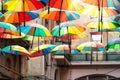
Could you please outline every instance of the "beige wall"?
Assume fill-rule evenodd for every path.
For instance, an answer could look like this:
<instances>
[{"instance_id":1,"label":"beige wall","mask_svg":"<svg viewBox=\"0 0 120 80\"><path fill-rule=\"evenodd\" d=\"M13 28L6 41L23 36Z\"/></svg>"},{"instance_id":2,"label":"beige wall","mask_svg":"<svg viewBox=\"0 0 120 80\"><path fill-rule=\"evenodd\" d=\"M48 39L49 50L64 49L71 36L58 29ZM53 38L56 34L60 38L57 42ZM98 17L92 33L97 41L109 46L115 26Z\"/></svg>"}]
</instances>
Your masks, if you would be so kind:
<instances>
[{"instance_id":1,"label":"beige wall","mask_svg":"<svg viewBox=\"0 0 120 80\"><path fill-rule=\"evenodd\" d=\"M20 63L20 57L16 55L6 54L4 55L6 56L0 56L0 75L1 73L0 78L18 78L19 75L21 70L20 69L21 64Z\"/></svg>"},{"instance_id":2,"label":"beige wall","mask_svg":"<svg viewBox=\"0 0 120 80\"><path fill-rule=\"evenodd\" d=\"M115 77L120 77L119 72L120 74L120 67L119 69L120 66L119 65L109 66L111 65L107 66L101 65L102 66L92 65L90 66L79 66L69 67L65 67L61 68L61 77L62 79L60 80L73 80L77 78L89 75L96 74L102 74L109 75Z\"/></svg>"}]
</instances>

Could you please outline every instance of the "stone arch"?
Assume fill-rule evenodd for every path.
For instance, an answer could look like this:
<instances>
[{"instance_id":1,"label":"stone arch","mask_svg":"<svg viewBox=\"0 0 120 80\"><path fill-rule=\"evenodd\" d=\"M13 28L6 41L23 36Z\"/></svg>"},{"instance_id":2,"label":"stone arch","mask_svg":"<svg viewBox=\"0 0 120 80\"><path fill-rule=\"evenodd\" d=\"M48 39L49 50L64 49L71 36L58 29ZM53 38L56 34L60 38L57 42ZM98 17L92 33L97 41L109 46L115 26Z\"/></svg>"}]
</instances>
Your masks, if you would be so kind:
<instances>
[{"instance_id":1,"label":"stone arch","mask_svg":"<svg viewBox=\"0 0 120 80\"><path fill-rule=\"evenodd\" d=\"M88 75L76 78L75 80L102 80L107 79L105 80L109 79L113 79L117 77L115 77L110 75L102 74L90 74L92 75Z\"/></svg>"}]
</instances>

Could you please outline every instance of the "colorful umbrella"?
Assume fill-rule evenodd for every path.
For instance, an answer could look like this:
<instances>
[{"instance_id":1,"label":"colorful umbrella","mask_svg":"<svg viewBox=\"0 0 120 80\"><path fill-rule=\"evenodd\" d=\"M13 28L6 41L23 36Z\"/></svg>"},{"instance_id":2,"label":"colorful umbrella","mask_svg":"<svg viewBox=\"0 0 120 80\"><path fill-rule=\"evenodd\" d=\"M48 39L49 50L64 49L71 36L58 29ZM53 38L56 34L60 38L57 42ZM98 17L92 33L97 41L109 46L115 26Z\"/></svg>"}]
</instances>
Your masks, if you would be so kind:
<instances>
[{"instance_id":1,"label":"colorful umbrella","mask_svg":"<svg viewBox=\"0 0 120 80\"><path fill-rule=\"evenodd\" d=\"M114 38L116 39L109 40L107 44L108 46L114 44L120 44L120 38Z\"/></svg>"},{"instance_id":2,"label":"colorful umbrella","mask_svg":"<svg viewBox=\"0 0 120 80\"><path fill-rule=\"evenodd\" d=\"M90 7L88 7L80 10L79 13L82 14L87 15L93 17L99 17L100 10L99 12L98 7L92 6ZM115 10L105 7L104 7L102 11L102 16L105 17L109 17L119 14L119 12Z\"/></svg>"},{"instance_id":3,"label":"colorful umbrella","mask_svg":"<svg viewBox=\"0 0 120 80\"><path fill-rule=\"evenodd\" d=\"M63 10L73 10L71 11L75 10L73 11L78 10L79 10L83 8L84 7L80 4L79 0L50 0L49 4L47 4L54 8L57 8Z\"/></svg>"},{"instance_id":4,"label":"colorful umbrella","mask_svg":"<svg viewBox=\"0 0 120 80\"><path fill-rule=\"evenodd\" d=\"M11 46L7 46L1 49L3 50L0 50L4 53L7 53L19 55L24 55L28 56L29 54L29 53L24 47L17 45L9 45Z\"/></svg>"},{"instance_id":5,"label":"colorful umbrella","mask_svg":"<svg viewBox=\"0 0 120 80\"><path fill-rule=\"evenodd\" d=\"M114 29L114 28L118 28L120 26L120 24L119 24L111 19L108 18L103 18L103 22L99 22L98 18L97 19L94 19L87 23L87 24L85 24L87 27L90 27L90 28L99 28L99 26L100 26L100 29ZM100 24L100 25L99 25Z\"/></svg>"},{"instance_id":6,"label":"colorful umbrella","mask_svg":"<svg viewBox=\"0 0 120 80\"><path fill-rule=\"evenodd\" d=\"M6 34L19 35L19 33L5 28L0 28L0 34L5 34L6 32Z\"/></svg>"},{"instance_id":7,"label":"colorful umbrella","mask_svg":"<svg viewBox=\"0 0 120 80\"><path fill-rule=\"evenodd\" d=\"M110 19L113 19L113 21L120 23L120 14L114 16Z\"/></svg>"},{"instance_id":8,"label":"colorful umbrella","mask_svg":"<svg viewBox=\"0 0 120 80\"><path fill-rule=\"evenodd\" d=\"M85 42L77 46L77 49L81 51L89 51L93 50L94 51L105 51L104 45L102 43L96 42Z\"/></svg>"},{"instance_id":9,"label":"colorful umbrella","mask_svg":"<svg viewBox=\"0 0 120 80\"><path fill-rule=\"evenodd\" d=\"M78 54L79 52L76 48L75 46L64 44L60 45L59 45L54 48L51 52L51 53L56 54ZM71 51L71 52L70 53L70 51Z\"/></svg>"},{"instance_id":10,"label":"colorful umbrella","mask_svg":"<svg viewBox=\"0 0 120 80\"><path fill-rule=\"evenodd\" d=\"M49 14L47 9L46 11L40 13L40 17L46 19L51 20L60 21L58 20L62 21L75 20L80 18L80 16L77 12L73 11L67 11L55 9L50 9L50 10Z\"/></svg>"},{"instance_id":11,"label":"colorful umbrella","mask_svg":"<svg viewBox=\"0 0 120 80\"><path fill-rule=\"evenodd\" d=\"M84 2L92 5L104 7L107 7L115 9L119 9L120 7L120 1L118 0L81 0Z\"/></svg>"},{"instance_id":12,"label":"colorful umbrella","mask_svg":"<svg viewBox=\"0 0 120 80\"><path fill-rule=\"evenodd\" d=\"M120 28L119 27L117 28L105 29L101 29L101 32L108 32L119 33L120 32ZM100 30L97 29L93 30L93 32L100 32L98 31Z\"/></svg>"},{"instance_id":13,"label":"colorful umbrella","mask_svg":"<svg viewBox=\"0 0 120 80\"><path fill-rule=\"evenodd\" d=\"M17 28L13 25L8 23L0 22L0 28L4 28L9 30L16 31L17 33Z\"/></svg>"},{"instance_id":14,"label":"colorful umbrella","mask_svg":"<svg viewBox=\"0 0 120 80\"><path fill-rule=\"evenodd\" d=\"M0 17L3 15L0 11Z\"/></svg>"},{"instance_id":15,"label":"colorful umbrella","mask_svg":"<svg viewBox=\"0 0 120 80\"><path fill-rule=\"evenodd\" d=\"M115 44L107 45L107 49L110 51L111 50L120 50L120 42L119 44Z\"/></svg>"},{"instance_id":16,"label":"colorful umbrella","mask_svg":"<svg viewBox=\"0 0 120 80\"><path fill-rule=\"evenodd\" d=\"M66 23L62 23L59 25L55 26L52 30L52 35L56 37L59 36L64 36L68 34L71 35L76 35L80 34L86 30L86 28L81 26L77 25L74 24L69 22L64 22Z\"/></svg>"},{"instance_id":17,"label":"colorful umbrella","mask_svg":"<svg viewBox=\"0 0 120 80\"><path fill-rule=\"evenodd\" d=\"M59 40L59 39L64 40L72 39L70 40L76 39L80 39L88 37L88 34L84 32L83 33L75 35L72 35L68 36L70 35L60 36L54 37Z\"/></svg>"},{"instance_id":18,"label":"colorful umbrella","mask_svg":"<svg viewBox=\"0 0 120 80\"><path fill-rule=\"evenodd\" d=\"M31 36L42 37L51 36L51 35L48 29L42 25L34 23L30 24L25 25L27 26L20 26L19 25L18 30L26 34Z\"/></svg>"},{"instance_id":19,"label":"colorful umbrella","mask_svg":"<svg viewBox=\"0 0 120 80\"><path fill-rule=\"evenodd\" d=\"M34 40L38 40L38 37L27 35L26 35L22 38L23 40L32 41L33 39L34 37ZM52 40L53 40L53 37L51 36L47 36L45 37L41 37L40 38L39 37L40 41L44 41L47 40L45 41Z\"/></svg>"},{"instance_id":20,"label":"colorful umbrella","mask_svg":"<svg viewBox=\"0 0 120 80\"><path fill-rule=\"evenodd\" d=\"M6 2L6 4L5 2L3 6L4 10L12 11L16 11L19 12L17 11L21 12L35 10L37 10L44 7L46 5L42 2L37 0L10 0Z\"/></svg>"},{"instance_id":21,"label":"colorful umbrella","mask_svg":"<svg viewBox=\"0 0 120 80\"><path fill-rule=\"evenodd\" d=\"M18 32L6 29L7 28L0 28L0 38L21 38L25 36L25 34L21 32L21 34Z\"/></svg>"},{"instance_id":22,"label":"colorful umbrella","mask_svg":"<svg viewBox=\"0 0 120 80\"><path fill-rule=\"evenodd\" d=\"M10 23L19 23L32 20L38 17L39 15L37 13L33 12L7 12L0 17L0 21Z\"/></svg>"},{"instance_id":23,"label":"colorful umbrella","mask_svg":"<svg viewBox=\"0 0 120 80\"><path fill-rule=\"evenodd\" d=\"M0 33L0 38L15 39L15 38L23 38L25 36L25 34L22 35L22 34L21 35L19 34L19 35L16 35L16 34L7 34L7 33L2 34ZM17 34L18 34L18 33Z\"/></svg>"},{"instance_id":24,"label":"colorful umbrella","mask_svg":"<svg viewBox=\"0 0 120 80\"><path fill-rule=\"evenodd\" d=\"M39 47L34 48L31 52L29 56L32 57L36 57L49 54L51 51L55 46L56 45L46 44L42 44L44 45L40 45Z\"/></svg>"},{"instance_id":25,"label":"colorful umbrella","mask_svg":"<svg viewBox=\"0 0 120 80\"><path fill-rule=\"evenodd\" d=\"M32 24L28 24L25 26L20 26L19 25L18 30L30 36L33 36L32 44L33 46L34 37L38 37L38 46L39 44L39 37L48 37L46 36L50 37L51 35L51 34L47 28L39 24L33 23ZM31 45L31 47L32 47L32 46Z\"/></svg>"}]
</instances>

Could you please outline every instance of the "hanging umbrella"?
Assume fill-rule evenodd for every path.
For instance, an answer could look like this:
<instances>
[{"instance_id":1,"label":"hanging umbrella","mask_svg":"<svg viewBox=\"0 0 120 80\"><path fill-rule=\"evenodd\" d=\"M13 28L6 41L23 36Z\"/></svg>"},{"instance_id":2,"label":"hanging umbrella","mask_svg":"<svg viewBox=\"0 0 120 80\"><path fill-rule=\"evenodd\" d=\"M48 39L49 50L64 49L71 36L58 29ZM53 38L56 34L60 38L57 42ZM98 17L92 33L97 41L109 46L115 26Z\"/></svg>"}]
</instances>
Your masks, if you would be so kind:
<instances>
[{"instance_id":1,"label":"hanging umbrella","mask_svg":"<svg viewBox=\"0 0 120 80\"><path fill-rule=\"evenodd\" d=\"M119 33L120 32L120 28L119 27L117 28L105 29L101 29L101 32L108 32ZM98 31L100 30L97 29L93 30L93 32L100 32Z\"/></svg>"},{"instance_id":2,"label":"hanging umbrella","mask_svg":"<svg viewBox=\"0 0 120 80\"><path fill-rule=\"evenodd\" d=\"M113 21L120 23L120 14L114 16L110 19L113 19Z\"/></svg>"},{"instance_id":3,"label":"hanging umbrella","mask_svg":"<svg viewBox=\"0 0 120 80\"><path fill-rule=\"evenodd\" d=\"M0 38L19 38L25 36L25 34L23 33L20 34L17 29L14 25L8 23L0 22L0 29L2 29L1 32L3 33L0 34ZM10 37L10 35L11 35L11 36Z\"/></svg>"},{"instance_id":4,"label":"hanging umbrella","mask_svg":"<svg viewBox=\"0 0 120 80\"><path fill-rule=\"evenodd\" d=\"M17 32L15 31L9 30L5 28L0 28L0 38L10 38L8 39L13 38L11 39L16 38L21 38L25 36L25 34L21 32L20 34L17 30Z\"/></svg>"},{"instance_id":5,"label":"hanging umbrella","mask_svg":"<svg viewBox=\"0 0 120 80\"><path fill-rule=\"evenodd\" d=\"M51 52L51 53L56 54L78 54L79 52L76 48L75 46L70 45L70 46L66 44L61 44L63 45L59 45L54 48ZM71 48L71 49L70 50L70 48ZM70 51L71 51L71 52L70 53Z\"/></svg>"},{"instance_id":6,"label":"hanging umbrella","mask_svg":"<svg viewBox=\"0 0 120 80\"><path fill-rule=\"evenodd\" d=\"M84 32L80 33L82 34L72 35L68 35L53 37L55 38L59 40L59 39L64 40L68 40L69 39L73 40L80 39L88 37L88 34Z\"/></svg>"},{"instance_id":7,"label":"hanging umbrella","mask_svg":"<svg viewBox=\"0 0 120 80\"><path fill-rule=\"evenodd\" d=\"M73 10L71 11L75 10L73 11L79 10L83 8L83 6L81 5L79 0L50 0L49 5L48 3L48 7L50 4L50 7L57 8L63 10Z\"/></svg>"},{"instance_id":8,"label":"hanging umbrella","mask_svg":"<svg viewBox=\"0 0 120 80\"><path fill-rule=\"evenodd\" d=\"M51 35L51 34L47 28L39 24L33 23L32 24L28 24L25 26L20 26L19 25L18 30L30 36L33 36L32 44L33 46L34 37L38 37L38 40L37 38L38 42L38 46L39 44L39 37L48 37L46 36L50 37ZM32 46L31 45L31 47L32 47Z\"/></svg>"},{"instance_id":9,"label":"hanging umbrella","mask_svg":"<svg viewBox=\"0 0 120 80\"><path fill-rule=\"evenodd\" d=\"M114 38L116 39L109 40L107 44L108 46L114 44L120 44L120 38Z\"/></svg>"},{"instance_id":10,"label":"hanging umbrella","mask_svg":"<svg viewBox=\"0 0 120 80\"><path fill-rule=\"evenodd\" d=\"M77 12L73 11L67 11L55 9L50 9L50 11L48 14L48 10L44 11L40 13L40 17L45 19L58 21L62 21L75 20L80 18L80 16Z\"/></svg>"},{"instance_id":11,"label":"hanging umbrella","mask_svg":"<svg viewBox=\"0 0 120 80\"><path fill-rule=\"evenodd\" d=\"M2 34L0 33L0 38L6 38L7 39L23 38L25 36L25 34L21 35L19 34L19 35L16 35L16 34L7 34L7 33ZM17 34L18 34L18 33Z\"/></svg>"},{"instance_id":12,"label":"hanging umbrella","mask_svg":"<svg viewBox=\"0 0 120 80\"><path fill-rule=\"evenodd\" d=\"M92 20L91 21L84 25L88 26L86 27L94 28L98 28L99 26L100 23L100 29L111 29L118 28L120 25L120 24L116 22L109 18L103 18L103 22L99 22L98 18Z\"/></svg>"},{"instance_id":13,"label":"hanging umbrella","mask_svg":"<svg viewBox=\"0 0 120 80\"><path fill-rule=\"evenodd\" d=\"M102 43L96 42L85 42L77 46L77 49L81 51L89 51L93 50L94 51L105 51L104 45Z\"/></svg>"},{"instance_id":14,"label":"hanging umbrella","mask_svg":"<svg viewBox=\"0 0 120 80\"><path fill-rule=\"evenodd\" d=\"M20 26L19 25L18 30L26 34L31 36L42 37L51 36L51 35L48 29L42 25L34 23L30 24L29 23L25 26Z\"/></svg>"},{"instance_id":15,"label":"hanging umbrella","mask_svg":"<svg viewBox=\"0 0 120 80\"><path fill-rule=\"evenodd\" d=\"M16 31L17 33L17 28L13 25L8 23L0 22L0 28L4 28L9 30Z\"/></svg>"},{"instance_id":16,"label":"hanging umbrella","mask_svg":"<svg viewBox=\"0 0 120 80\"><path fill-rule=\"evenodd\" d=\"M21 12L28 11L41 9L41 8L45 7L46 3L45 5L43 2L36 0L10 0L6 2L6 4L5 2L3 6L4 10L11 11L16 11L19 12L17 11Z\"/></svg>"},{"instance_id":17,"label":"hanging umbrella","mask_svg":"<svg viewBox=\"0 0 120 80\"><path fill-rule=\"evenodd\" d=\"M32 57L36 57L49 54L51 50L55 47L55 45L47 44L42 44L44 45L40 45L39 47L34 48L31 52L29 56Z\"/></svg>"},{"instance_id":18,"label":"hanging umbrella","mask_svg":"<svg viewBox=\"0 0 120 80\"><path fill-rule=\"evenodd\" d=\"M0 11L0 17L3 15Z\"/></svg>"},{"instance_id":19,"label":"hanging umbrella","mask_svg":"<svg viewBox=\"0 0 120 80\"><path fill-rule=\"evenodd\" d=\"M107 45L108 51L109 49L112 50L120 50L120 43L118 44Z\"/></svg>"},{"instance_id":20,"label":"hanging umbrella","mask_svg":"<svg viewBox=\"0 0 120 80\"><path fill-rule=\"evenodd\" d=\"M118 0L81 0L84 2L92 5L99 6L108 7L114 9L119 9L120 7L120 1ZM102 1L103 1L103 2L102 3Z\"/></svg>"},{"instance_id":21,"label":"hanging umbrella","mask_svg":"<svg viewBox=\"0 0 120 80\"><path fill-rule=\"evenodd\" d=\"M29 54L29 53L24 47L17 45L12 45L8 46L5 46L4 49L3 47L1 51L4 53L7 53L19 55L24 55L28 56Z\"/></svg>"},{"instance_id":22,"label":"hanging umbrella","mask_svg":"<svg viewBox=\"0 0 120 80\"><path fill-rule=\"evenodd\" d=\"M78 12L81 14L87 15L93 17L99 17L100 10L99 12L98 7L92 6L91 7L87 7L83 9L82 9ZM110 17L118 14L120 13L116 10L105 7L103 7L102 14L103 17Z\"/></svg>"},{"instance_id":23,"label":"hanging umbrella","mask_svg":"<svg viewBox=\"0 0 120 80\"><path fill-rule=\"evenodd\" d=\"M55 26L52 30L52 35L56 37L59 36L64 36L69 34L70 35L78 35L85 31L86 29L86 28L75 24L68 22L64 22L66 23L62 23L59 25Z\"/></svg>"},{"instance_id":24,"label":"hanging umbrella","mask_svg":"<svg viewBox=\"0 0 120 80\"><path fill-rule=\"evenodd\" d=\"M0 17L0 21L10 23L19 23L32 20L38 17L39 15L37 13L33 12L5 12L7 13L3 13L5 14Z\"/></svg>"},{"instance_id":25,"label":"hanging umbrella","mask_svg":"<svg viewBox=\"0 0 120 80\"><path fill-rule=\"evenodd\" d=\"M19 33L5 28L0 28L0 34L5 34L6 32L6 34L19 35Z\"/></svg>"},{"instance_id":26,"label":"hanging umbrella","mask_svg":"<svg viewBox=\"0 0 120 80\"><path fill-rule=\"evenodd\" d=\"M23 40L32 41L34 37L34 40L38 40L38 39L38 37L27 35L26 35L22 38ZM40 37L40 39L39 37L40 41L46 41L53 40L53 37L51 36L45 36L47 37L43 36L45 37Z\"/></svg>"}]
</instances>

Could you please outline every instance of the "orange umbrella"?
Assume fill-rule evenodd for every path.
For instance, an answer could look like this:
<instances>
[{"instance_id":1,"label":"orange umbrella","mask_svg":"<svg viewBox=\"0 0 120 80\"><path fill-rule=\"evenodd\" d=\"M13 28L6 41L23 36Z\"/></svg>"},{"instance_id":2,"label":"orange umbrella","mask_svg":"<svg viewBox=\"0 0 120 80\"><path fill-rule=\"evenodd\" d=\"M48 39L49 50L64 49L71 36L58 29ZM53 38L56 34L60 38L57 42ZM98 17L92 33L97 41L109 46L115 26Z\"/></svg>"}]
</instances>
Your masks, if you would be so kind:
<instances>
[{"instance_id":1,"label":"orange umbrella","mask_svg":"<svg viewBox=\"0 0 120 80\"><path fill-rule=\"evenodd\" d=\"M40 17L46 19L51 20L60 21L58 20L62 21L75 20L80 18L80 16L77 12L73 11L67 11L55 9L50 9L50 10L49 14L47 9L46 11L40 13Z\"/></svg>"},{"instance_id":2,"label":"orange umbrella","mask_svg":"<svg viewBox=\"0 0 120 80\"><path fill-rule=\"evenodd\" d=\"M75 10L73 11L78 10L79 10L83 8L83 7L78 0L50 0L49 4L47 4L51 6L49 7L57 8L63 10L73 10L71 11Z\"/></svg>"},{"instance_id":3,"label":"orange umbrella","mask_svg":"<svg viewBox=\"0 0 120 80\"><path fill-rule=\"evenodd\" d=\"M32 20L38 17L39 15L37 13L33 12L8 12L4 13L0 18L0 21L10 23L18 23Z\"/></svg>"}]
</instances>

